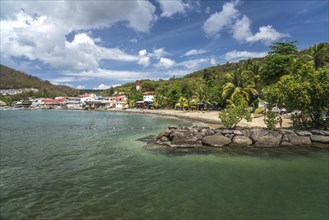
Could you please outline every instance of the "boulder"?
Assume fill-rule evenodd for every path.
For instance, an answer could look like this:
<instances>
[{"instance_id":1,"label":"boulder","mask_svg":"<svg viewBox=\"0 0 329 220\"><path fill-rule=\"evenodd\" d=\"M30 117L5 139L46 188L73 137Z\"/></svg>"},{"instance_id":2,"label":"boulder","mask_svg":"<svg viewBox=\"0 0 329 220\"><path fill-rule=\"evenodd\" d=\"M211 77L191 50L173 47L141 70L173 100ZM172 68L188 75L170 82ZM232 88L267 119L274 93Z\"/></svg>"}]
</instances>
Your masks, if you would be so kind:
<instances>
[{"instance_id":1,"label":"boulder","mask_svg":"<svg viewBox=\"0 0 329 220\"><path fill-rule=\"evenodd\" d=\"M170 142L169 138L165 136L161 136L156 142L159 144L163 144L170 145Z\"/></svg>"},{"instance_id":2,"label":"boulder","mask_svg":"<svg viewBox=\"0 0 329 220\"><path fill-rule=\"evenodd\" d=\"M216 133L212 130L208 130L206 133L206 135L214 135Z\"/></svg>"},{"instance_id":3,"label":"boulder","mask_svg":"<svg viewBox=\"0 0 329 220\"><path fill-rule=\"evenodd\" d=\"M313 134L311 132L307 131L297 131L296 134L300 136L310 136Z\"/></svg>"},{"instance_id":4,"label":"boulder","mask_svg":"<svg viewBox=\"0 0 329 220\"><path fill-rule=\"evenodd\" d=\"M234 136L232 140L232 145L235 146L248 146L252 145L252 141L249 137L243 136L237 135L239 136Z\"/></svg>"},{"instance_id":5,"label":"boulder","mask_svg":"<svg viewBox=\"0 0 329 220\"><path fill-rule=\"evenodd\" d=\"M315 135L311 136L312 143L313 142L318 142L320 143L329 144L329 136Z\"/></svg>"},{"instance_id":6,"label":"boulder","mask_svg":"<svg viewBox=\"0 0 329 220\"><path fill-rule=\"evenodd\" d=\"M289 142L289 139L287 135L283 135L281 140L284 141Z\"/></svg>"},{"instance_id":7,"label":"boulder","mask_svg":"<svg viewBox=\"0 0 329 220\"><path fill-rule=\"evenodd\" d=\"M165 131L160 133L157 137L157 139L160 139L162 136L169 137L169 135L173 132L171 130L167 130Z\"/></svg>"},{"instance_id":8,"label":"boulder","mask_svg":"<svg viewBox=\"0 0 329 220\"><path fill-rule=\"evenodd\" d=\"M243 133L239 130L233 130L233 134L236 135L243 135Z\"/></svg>"},{"instance_id":9,"label":"boulder","mask_svg":"<svg viewBox=\"0 0 329 220\"><path fill-rule=\"evenodd\" d=\"M255 144L256 147L278 147L280 144L280 139L279 139L273 135L271 134L270 134L263 136L259 137L256 143Z\"/></svg>"},{"instance_id":10,"label":"boulder","mask_svg":"<svg viewBox=\"0 0 329 220\"><path fill-rule=\"evenodd\" d=\"M281 134L286 135L294 133L294 131L286 129L280 129L279 132Z\"/></svg>"},{"instance_id":11,"label":"boulder","mask_svg":"<svg viewBox=\"0 0 329 220\"><path fill-rule=\"evenodd\" d=\"M288 137L289 139L291 144L295 146L306 146L311 145L311 141L309 137L305 136L299 136L295 134L291 133L293 134L289 134Z\"/></svg>"},{"instance_id":12,"label":"boulder","mask_svg":"<svg viewBox=\"0 0 329 220\"><path fill-rule=\"evenodd\" d=\"M201 140L197 137L193 135L194 134L188 131L176 131L172 133L171 132L170 136L172 139L170 146L173 147L201 147L202 145L202 144Z\"/></svg>"},{"instance_id":13,"label":"boulder","mask_svg":"<svg viewBox=\"0 0 329 220\"><path fill-rule=\"evenodd\" d=\"M283 141L280 143L280 147L292 147L293 145L288 141Z\"/></svg>"},{"instance_id":14,"label":"boulder","mask_svg":"<svg viewBox=\"0 0 329 220\"><path fill-rule=\"evenodd\" d=\"M218 133L217 134L209 136L207 136L202 139L202 143L205 145L215 147L221 147L227 145L231 143L231 139L222 135Z\"/></svg>"},{"instance_id":15,"label":"boulder","mask_svg":"<svg viewBox=\"0 0 329 220\"><path fill-rule=\"evenodd\" d=\"M223 129L221 132L223 135L228 134L233 134L233 130Z\"/></svg>"},{"instance_id":16,"label":"boulder","mask_svg":"<svg viewBox=\"0 0 329 220\"><path fill-rule=\"evenodd\" d=\"M258 141L259 138L268 134L269 132L269 131L259 128L253 128L255 129L251 129L250 132L251 133L250 137L254 143L255 142Z\"/></svg>"},{"instance_id":17,"label":"boulder","mask_svg":"<svg viewBox=\"0 0 329 220\"><path fill-rule=\"evenodd\" d=\"M311 133L314 135L326 135L326 132L321 130L311 130Z\"/></svg>"}]
</instances>

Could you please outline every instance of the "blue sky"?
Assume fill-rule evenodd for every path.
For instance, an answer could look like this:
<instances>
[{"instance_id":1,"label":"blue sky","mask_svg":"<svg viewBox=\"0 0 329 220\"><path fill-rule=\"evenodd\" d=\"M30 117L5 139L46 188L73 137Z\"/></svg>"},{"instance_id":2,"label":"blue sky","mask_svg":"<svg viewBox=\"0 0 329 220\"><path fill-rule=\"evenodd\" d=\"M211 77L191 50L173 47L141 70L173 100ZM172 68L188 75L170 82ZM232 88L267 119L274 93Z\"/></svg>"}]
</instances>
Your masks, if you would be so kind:
<instances>
[{"instance_id":1,"label":"blue sky","mask_svg":"<svg viewBox=\"0 0 329 220\"><path fill-rule=\"evenodd\" d=\"M1 63L57 84L67 85L77 88L94 88L105 89L112 85L117 85L141 79L167 79L173 76L178 77L206 67L249 58L266 56L270 44L277 41L289 42L297 39L298 49L304 49L316 43L328 41L328 0L308 0L304 1L294 0L254 0L216 1L162 0L140 1L135 0L121 1L116 0L110 1L54 1L11 1L1 0Z\"/></svg>"}]
</instances>

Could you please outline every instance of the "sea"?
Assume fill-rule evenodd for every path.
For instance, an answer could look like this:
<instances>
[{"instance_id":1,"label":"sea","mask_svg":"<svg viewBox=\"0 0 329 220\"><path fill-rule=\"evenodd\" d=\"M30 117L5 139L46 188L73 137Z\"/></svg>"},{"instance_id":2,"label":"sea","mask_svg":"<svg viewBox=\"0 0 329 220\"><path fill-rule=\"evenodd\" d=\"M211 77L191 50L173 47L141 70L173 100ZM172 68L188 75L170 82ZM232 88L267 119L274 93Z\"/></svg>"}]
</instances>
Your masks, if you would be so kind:
<instances>
[{"instance_id":1,"label":"sea","mask_svg":"<svg viewBox=\"0 0 329 220\"><path fill-rule=\"evenodd\" d=\"M0 111L0 169L0 220L40 219L89 220L99 219L122 220L126 219L203 220L212 219L227 220L328 220L329 194L329 155L327 150L307 150L300 153L282 149L275 149L276 153L268 151L253 153L221 152L213 153L177 153L152 150L140 138L158 134L169 126L192 125L188 121L163 117L129 113L86 111L36 110L24 110L12 111Z\"/></svg>"}]
</instances>

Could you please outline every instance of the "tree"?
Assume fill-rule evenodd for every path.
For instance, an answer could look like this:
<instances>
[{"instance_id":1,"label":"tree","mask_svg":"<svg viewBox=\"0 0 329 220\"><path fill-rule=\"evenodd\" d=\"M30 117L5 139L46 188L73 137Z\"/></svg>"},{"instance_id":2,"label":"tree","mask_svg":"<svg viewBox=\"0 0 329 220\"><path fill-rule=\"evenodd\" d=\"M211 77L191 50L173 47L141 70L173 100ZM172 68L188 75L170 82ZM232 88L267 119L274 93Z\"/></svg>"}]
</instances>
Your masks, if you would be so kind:
<instances>
[{"instance_id":1,"label":"tree","mask_svg":"<svg viewBox=\"0 0 329 220\"><path fill-rule=\"evenodd\" d=\"M234 102L235 99L242 99L247 102L249 102L250 98L255 95L257 94L257 92L255 84L251 76L245 70L244 72L242 68L237 68L235 71L226 75L227 82L224 86L222 92L222 98L225 100L229 99Z\"/></svg>"},{"instance_id":2,"label":"tree","mask_svg":"<svg viewBox=\"0 0 329 220\"><path fill-rule=\"evenodd\" d=\"M313 64L316 70L324 66L329 63L329 44L324 42L315 45L309 48L308 52L307 52L306 56Z\"/></svg>"},{"instance_id":3,"label":"tree","mask_svg":"<svg viewBox=\"0 0 329 220\"><path fill-rule=\"evenodd\" d=\"M247 105L242 104L235 107L229 107L219 113L219 117L226 128L235 128L238 123L243 119L247 119L245 120L250 121L252 120L251 115L251 113Z\"/></svg>"},{"instance_id":4,"label":"tree","mask_svg":"<svg viewBox=\"0 0 329 220\"><path fill-rule=\"evenodd\" d=\"M277 82L280 78L282 76L287 74L287 70L293 59L297 57L297 53L298 51L296 45L295 46L296 41L293 41L288 43L278 42L274 43L274 45L270 46L271 49L268 56L265 59L265 63L262 69L261 80L263 85L270 85Z\"/></svg>"}]
</instances>

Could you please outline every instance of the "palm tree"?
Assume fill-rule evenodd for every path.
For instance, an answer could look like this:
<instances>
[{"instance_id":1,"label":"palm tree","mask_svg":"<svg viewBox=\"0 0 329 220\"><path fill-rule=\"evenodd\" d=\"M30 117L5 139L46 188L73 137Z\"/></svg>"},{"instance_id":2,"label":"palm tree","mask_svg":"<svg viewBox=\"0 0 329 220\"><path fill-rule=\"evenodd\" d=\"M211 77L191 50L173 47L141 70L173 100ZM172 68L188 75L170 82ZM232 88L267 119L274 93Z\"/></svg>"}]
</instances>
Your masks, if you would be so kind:
<instances>
[{"instance_id":1,"label":"palm tree","mask_svg":"<svg viewBox=\"0 0 329 220\"><path fill-rule=\"evenodd\" d=\"M242 101L249 102L251 98L251 97L257 94L256 85L253 78L249 73L248 71L244 71L242 68L238 68L234 72L226 74L226 78L228 82L224 85L222 93L222 98L225 100L230 99L233 103L240 102L244 102Z\"/></svg>"},{"instance_id":2,"label":"palm tree","mask_svg":"<svg viewBox=\"0 0 329 220\"><path fill-rule=\"evenodd\" d=\"M178 100L178 103L176 103L175 108L180 107L181 107L184 112L186 107L187 108L189 105L187 104L189 104L187 99L181 96Z\"/></svg>"},{"instance_id":3,"label":"palm tree","mask_svg":"<svg viewBox=\"0 0 329 220\"><path fill-rule=\"evenodd\" d=\"M318 43L320 44L316 44L309 49L309 53L305 55L308 59L308 60L312 61L315 68L316 69L321 68L319 67L325 66L325 64L329 62L329 47L327 43Z\"/></svg>"}]
</instances>

